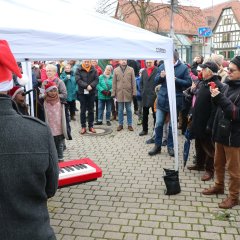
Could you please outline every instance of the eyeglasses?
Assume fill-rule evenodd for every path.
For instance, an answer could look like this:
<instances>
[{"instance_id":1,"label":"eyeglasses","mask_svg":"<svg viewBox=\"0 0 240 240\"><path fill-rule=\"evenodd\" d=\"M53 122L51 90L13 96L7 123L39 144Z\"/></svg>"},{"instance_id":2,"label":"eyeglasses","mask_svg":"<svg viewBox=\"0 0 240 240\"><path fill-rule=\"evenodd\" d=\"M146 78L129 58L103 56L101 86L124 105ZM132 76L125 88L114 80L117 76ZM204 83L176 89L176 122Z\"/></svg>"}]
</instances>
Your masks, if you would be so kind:
<instances>
[{"instance_id":1,"label":"eyeglasses","mask_svg":"<svg viewBox=\"0 0 240 240\"><path fill-rule=\"evenodd\" d=\"M228 68L228 70L227 68L228 72L232 73L239 70L236 69Z\"/></svg>"}]
</instances>

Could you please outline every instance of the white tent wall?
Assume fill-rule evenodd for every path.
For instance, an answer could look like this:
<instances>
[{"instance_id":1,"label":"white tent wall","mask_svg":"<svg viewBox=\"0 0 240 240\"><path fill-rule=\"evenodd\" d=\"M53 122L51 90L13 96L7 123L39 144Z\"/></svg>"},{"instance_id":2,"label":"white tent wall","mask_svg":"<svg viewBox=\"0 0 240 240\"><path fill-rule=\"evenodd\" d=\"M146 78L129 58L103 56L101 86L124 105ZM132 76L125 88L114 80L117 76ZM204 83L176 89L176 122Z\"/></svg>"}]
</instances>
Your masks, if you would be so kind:
<instances>
[{"instance_id":1,"label":"white tent wall","mask_svg":"<svg viewBox=\"0 0 240 240\"><path fill-rule=\"evenodd\" d=\"M158 35L140 28L125 23L112 18L88 11L82 8L83 1L77 1L79 5L72 5L70 2L53 0L49 1L43 0L37 5L35 1L23 0L0 0L0 39L4 39L8 41L14 55L18 61L26 62L25 70L29 78L32 79L31 68L30 62L36 60L101 59L161 59L165 61L168 89L175 153L175 170L178 170L178 152L177 129L176 102L173 57L173 43L172 39ZM33 88L29 82L28 89Z\"/></svg>"},{"instance_id":2,"label":"white tent wall","mask_svg":"<svg viewBox=\"0 0 240 240\"><path fill-rule=\"evenodd\" d=\"M25 85L26 90L29 90L33 88L32 81L32 73L31 62L27 61L23 62L21 62L22 66L22 70L24 74L28 77L28 82L26 86ZM34 107L33 96L33 92L29 93L31 94L26 95L27 101L31 106L30 105L31 112L31 116L34 116Z\"/></svg>"},{"instance_id":3,"label":"white tent wall","mask_svg":"<svg viewBox=\"0 0 240 240\"><path fill-rule=\"evenodd\" d=\"M176 93L175 86L175 77L173 69L173 47L171 52L172 56L172 59L169 55L169 58L164 61L166 73L167 83L168 92L169 102L171 116L171 120L173 139L174 143L175 161L175 170L177 171L179 167L178 150L178 138L177 121L176 102L176 98L175 91Z\"/></svg>"}]
</instances>

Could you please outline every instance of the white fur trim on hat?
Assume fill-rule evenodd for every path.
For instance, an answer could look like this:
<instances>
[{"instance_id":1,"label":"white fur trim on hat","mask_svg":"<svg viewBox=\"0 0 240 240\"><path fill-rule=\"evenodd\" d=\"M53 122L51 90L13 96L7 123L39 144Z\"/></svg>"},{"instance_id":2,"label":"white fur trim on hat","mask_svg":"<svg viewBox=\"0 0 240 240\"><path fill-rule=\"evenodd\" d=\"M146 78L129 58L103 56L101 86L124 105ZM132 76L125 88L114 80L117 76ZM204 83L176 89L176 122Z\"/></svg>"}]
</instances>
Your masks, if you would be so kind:
<instances>
[{"instance_id":1,"label":"white fur trim on hat","mask_svg":"<svg viewBox=\"0 0 240 240\"><path fill-rule=\"evenodd\" d=\"M45 90L46 93L52 90L53 89L58 89L57 86L52 86L46 89Z\"/></svg>"},{"instance_id":2,"label":"white fur trim on hat","mask_svg":"<svg viewBox=\"0 0 240 240\"><path fill-rule=\"evenodd\" d=\"M0 83L0 92L4 92L9 90L13 88L13 80L9 80L11 81L5 81Z\"/></svg>"},{"instance_id":3,"label":"white fur trim on hat","mask_svg":"<svg viewBox=\"0 0 240 240\"><path fill-rule=\"evenodd\" d=\"M20 91L24 91L24 89L25 88L21 87L20 88L16 90L11 98L14 99L16 96Z\"/></svg>"},{"instance_id":4,"label":"white fur trim on hat","mask_svg":"<svg viewBox=\"0 0 240 240\"><path fill-rule=\"evenodd\" d=\"M27 75L26 74L22 74L22 78L17 78L18 83L22 86L25 86L29 81L29 79Z\"/></svg>"}]
</instances>

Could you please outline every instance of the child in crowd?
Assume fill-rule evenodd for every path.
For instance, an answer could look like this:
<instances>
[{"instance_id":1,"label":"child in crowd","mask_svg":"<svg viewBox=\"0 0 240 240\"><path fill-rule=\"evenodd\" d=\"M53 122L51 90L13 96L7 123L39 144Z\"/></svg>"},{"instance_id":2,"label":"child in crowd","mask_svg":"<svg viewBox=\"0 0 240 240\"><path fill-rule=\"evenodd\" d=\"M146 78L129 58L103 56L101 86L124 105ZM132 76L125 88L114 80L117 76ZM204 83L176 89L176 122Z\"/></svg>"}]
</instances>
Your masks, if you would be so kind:
<instances>
[{"instance_id":1,"label":"child in crowd","mask_svg":"<svg viewBox=\"0 0 240 240\"><path fill-rule=\"evenodd\" d=\"M48 123L51 129L54 139L58 155L59 162L63 161L64 142L64 138L68 139L68 137L66 127L66 123L65 110L64 106L60 101L58 90L57 86L55 82L49 82L49 83L45 85L44 104L45 121Z\"/></svg>"},{"instance_id":2,"label":"child in crowd","mask_svg":"<svg viewBox=\"0 0 240 240\"><path fill-rule=\"evenodd\" d=\"M28 107L25 100L24 88L19 86L14 86L8 93L9 95L16 104L17 108L18 111L23 115L29 115L28 111Z\"/></svg>"}]
</instances>

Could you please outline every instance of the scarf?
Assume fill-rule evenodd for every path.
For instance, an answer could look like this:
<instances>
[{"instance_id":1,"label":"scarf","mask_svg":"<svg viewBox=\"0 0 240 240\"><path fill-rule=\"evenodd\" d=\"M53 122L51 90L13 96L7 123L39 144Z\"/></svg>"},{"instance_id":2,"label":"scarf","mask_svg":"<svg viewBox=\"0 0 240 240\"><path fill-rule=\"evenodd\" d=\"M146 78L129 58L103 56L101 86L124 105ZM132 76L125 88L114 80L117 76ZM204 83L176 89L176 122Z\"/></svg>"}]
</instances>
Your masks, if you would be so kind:
<instances>
[{"instance_id":1,"label":"scarf","mask_svg":"<svg viewBox=\"0 0 240 240\"><path fill-rule=\"evenodd\" d=\"M47 93L46 96L45 101L50 104L53 105L54 105L58 102L60 101L59 96L57 93L54 97L50 97Z\"/></svg>"},{"instance_id":2,"label":"scarf","mask_svg":"<svg viewBox=\"0 0 240 240\"><path fill-rule=\"evenodd\" d=\"M87 68L85 64L82 64L82 68L87 72L89 72L91 68L91 63Z\"/></svg>"},{"instance_id":3,"label":"scarf","mask_svg":"<svg viewBox=\"0 0 240 240\"><path fill-rule=\"evenodd\" d=\"M150 78L151 73L152 74L154 67L154 66L150 68L147 68L147 73Z\"/></svg>"}]
</instances>

